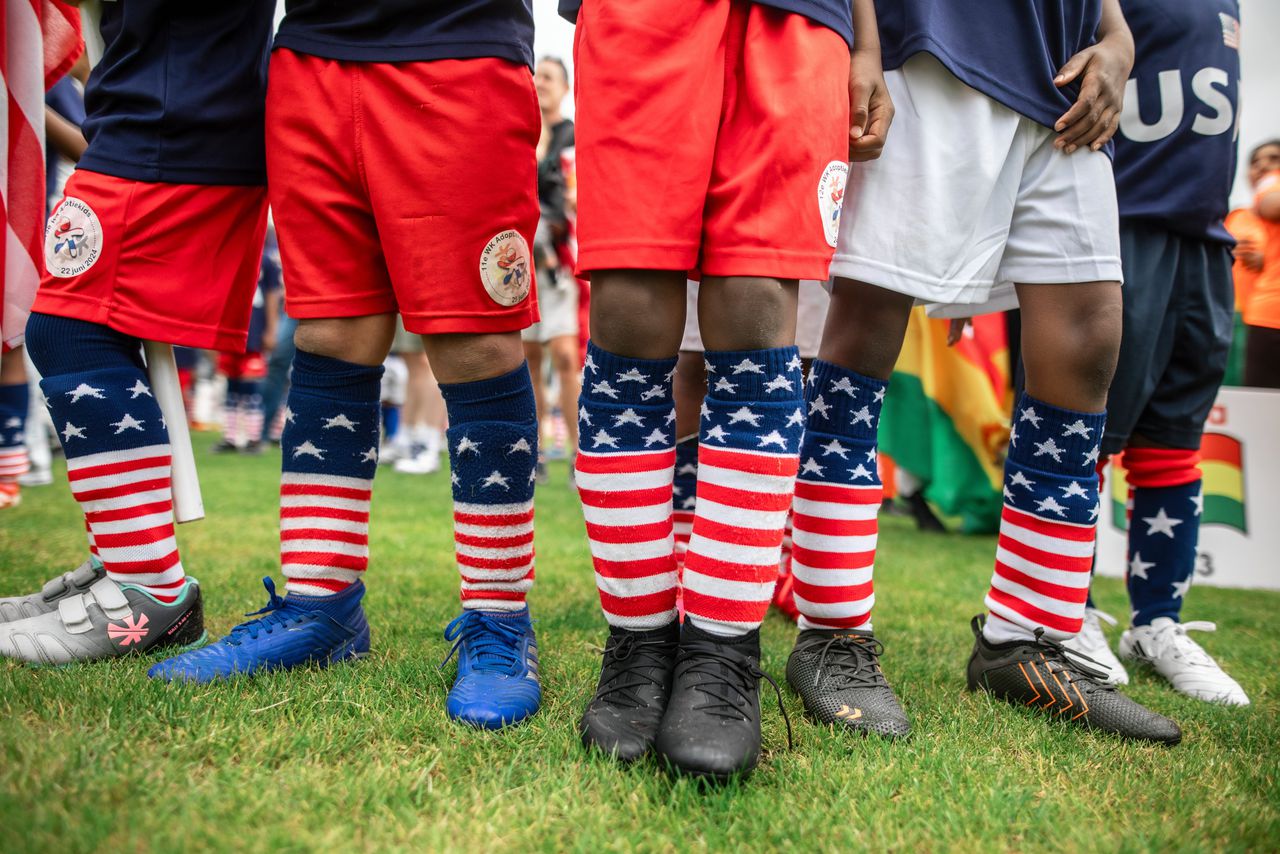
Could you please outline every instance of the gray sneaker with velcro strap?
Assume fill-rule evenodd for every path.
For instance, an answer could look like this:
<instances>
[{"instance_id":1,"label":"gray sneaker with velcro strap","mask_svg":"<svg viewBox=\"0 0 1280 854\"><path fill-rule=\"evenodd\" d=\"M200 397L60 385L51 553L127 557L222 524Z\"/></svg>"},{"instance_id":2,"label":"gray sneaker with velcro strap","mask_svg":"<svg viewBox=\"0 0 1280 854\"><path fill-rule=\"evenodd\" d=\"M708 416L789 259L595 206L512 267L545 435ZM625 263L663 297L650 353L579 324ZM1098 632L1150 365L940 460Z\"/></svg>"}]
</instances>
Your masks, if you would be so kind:
<instances>
[{"instance_id":1,"label":"gray sneaker with velcro strap","mask_svg":"<svg viewBox=\"0 0 1280 854\"><path fill-rule=\"evenodd\" d=\"M87 590L62 597L51 611L0 625L0 656L35 665L59 665L110 658L162 649L176 651L201 645L206 641L200 589L195 579L189 577L173 603L163 603L141 589L129 584L122 585L105 576L91 583Z\"/></svg>"},{"instance_id":2,"label":"gray sneaker with velcro strap","mask_svg":"<svg viewBox=\"0 0 1280 854\"><path fill-rule=\"evenodd\" d=\"M0 624L37 616L56 610L58 601L69 596L86 592L92 584L105 576L105 570L100 563L88 559L77 568L47 582L40 591L26 596L0 598Z\"/></svg>"}]
</instances>

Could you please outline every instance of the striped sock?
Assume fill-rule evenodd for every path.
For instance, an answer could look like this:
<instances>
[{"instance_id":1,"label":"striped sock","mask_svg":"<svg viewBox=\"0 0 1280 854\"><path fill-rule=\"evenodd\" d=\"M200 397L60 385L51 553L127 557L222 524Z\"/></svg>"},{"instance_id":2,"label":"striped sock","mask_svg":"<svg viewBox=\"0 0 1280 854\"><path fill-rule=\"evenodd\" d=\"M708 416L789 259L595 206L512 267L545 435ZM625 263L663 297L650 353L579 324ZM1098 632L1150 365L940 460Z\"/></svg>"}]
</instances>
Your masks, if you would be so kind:
<instances>
[{"instance_id":1,"label":"striped sock","mask_svg":"<svg viewBox=\"0 0 1280 854\"><path fill-rule=\"evenodd\" d=\"M141 369L121 357L122 366L44 377L40 383L64 449L72 492L85 514L93 548L114 581L134 585L167 603L174 600L185 579L172 522L171 464L169 438L162 415Z\"/></svg>"},{"instance_id":2,"label":"striped sock","mask_svg":"<svg viewBox=\"0 0 1280 854\"><path fill-rule=\"evenodd\" d=\"M509 373L470 383L440 384L450 424L446 434L450 454L456 557L461 577L461 599L464 610L519 611L526 607L526 597L534 582L534 483L538 446L538 425L529 368L524 364Z\"/></svg>"},{"instance_id":3,"label":"striped sock","mask_svg":"<svg viewBox=\"0 0 1280 854\"><path fill-rule=\"evenodd\" d=\"M249 444L259 443L263 439L264 418L262 406L261 382L256 380L244 382L239 404L240 422L240 428L245 442Z\"/></svg>"},{"instance_id":4,"label":"striped sock","mask_svg":"<svg viewBox=\"0 0 1280 854\"><path fill-rule=\"evenodd\" d=\"M26 417L29 404L29 393L27 383L0 385L0 482L12 482L29 470L29 464L25 441Z\"/></svg>"},{"instance_id":5,"label":"striped sock","mask_svg":"<svg viewBox=\"0 0 1280 854\"><path fill-rule=\"evenodd\" d=\"M576 475L602 608L609 625L632 630L651 630L671 624L676 618L677 573L672 524L673 478L676 458L672 388L676 359L638 360L611 354L589 342L579 407L580 447L576 460Z\"/></svg>"},{"instance_id":6,"label":"striped sock","mask_svg":"<svg viewBox=\"0 0 1280 854\"><path fill-rule=\"evenodd\" d=\"M241 426L240 417L240 404L241 400L240 389L242 384L242 380L228 378L223 410L223 441L232 445L240 445L239 439Z\"/></svg>"},{"instance_id":7,"label":"striped sock","mask_svg":"<svg viewBox=\"0 0 1280 854\"><path fill-rule=\"evenodd\" d=\"M874 597L872 580L878 529L877 517L883 494L876 457L878 424L887 382L852 372L836 365L818 360L814 361L806 394L808 424L801 452L801 466L796 486L792 564L796 604L801 613L800 628L870 629Z\"/></svg>"},{"instance_id":8,"label":"striped sock","mask_svg":"<svg viewBox=\"0 0 1280 854\"><path fill-rule=\"evenodd\" d=\"M776 583L786 517L791 504L804 424L801 360L795 347L750 351L706 351L708 391L702 407L696 511L682 579L685 612L698 628L721 635L742 635L756 628L763 621Z\"/></svg>"},{"instance_id":9,"label":"striped sock","mask_svg":"<svg viewBox=\"0 0 1280 854\"><path fill-rule=\"evenodd\" d=\"M1184 449L1130 448L1124 452L1123 461L1130 487L1130 510L1126 581L1132 608L1131 621L1134 626L1148 625L1159 616L1179 621L1181 607L1194 579L1200 518L1203 508L1203 485L1199 451Z\"/></svg>"},{"instance_id":10,"label":"striped sock","mask_svg":"<svg viewBox=\"0 0 1280 854\"><path fill-rule=\"evenodd\" d=\"M288 592L309 596L325 596L340 592L361 578L369 563L368 532L373 477L376 471L379 432L378 403L382 367L367 367L298 350L294 357L291 387L286 406L286 424L282 439L281 511L281 564Z\"/></svg>"},{"instance_id":11,"label":"striped sock","mask_svg":"<svg viewBox=\"0 0 1280 854\"><path fill-rule=\"evenodd\" d=\"M673 485L673 512L672 517L675 553L677 564L682 567L691 534L696 500L698 448L697 435L678 441L676 448L675 469Z\"/></svg>"},{"instance_id":12,"label":"striped sock","mask_svg":"<svg viewBox=\"0 0 1280 854\"><path fill-rule=\"evenodd\" d=\"M1098 477L1095 470L1106 413L1082 413L1051 406L1024 393L1015 408L1003 488L1004 500L994 573L986 601L990 614L983 633L990 642L1030 639L1041 626L1047 638L1064 641L1080 631L1085 611L1099 510Z\"/></svg>"}]
</instances>

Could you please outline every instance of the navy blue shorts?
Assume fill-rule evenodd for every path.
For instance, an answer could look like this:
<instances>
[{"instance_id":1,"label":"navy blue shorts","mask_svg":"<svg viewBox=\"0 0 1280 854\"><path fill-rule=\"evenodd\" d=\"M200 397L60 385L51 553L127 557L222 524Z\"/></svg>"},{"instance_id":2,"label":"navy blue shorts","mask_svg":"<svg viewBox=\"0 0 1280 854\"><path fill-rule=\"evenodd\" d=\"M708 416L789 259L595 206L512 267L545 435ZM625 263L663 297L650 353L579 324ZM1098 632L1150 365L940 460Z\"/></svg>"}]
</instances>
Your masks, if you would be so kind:
<instances>
[{"instance_id":1,"label":"navy blue shorts","mask_svg":"<svg viewBox=\"0 0 1280 854\"><path fill-rule=\"evenodd\" d=\"M1198 449L1202 432L1225 373L1233 329L1232 255L1228 244L1185 237L1155 224L1127 221L1121 224L1121 252L1124 272L1123 299L1124 309L1123 332L1118 367L1108 395L1108 414L1103 449L1106 454L1120 453L1134 434L1172 448Z\"/></svg>"}]
</instances>

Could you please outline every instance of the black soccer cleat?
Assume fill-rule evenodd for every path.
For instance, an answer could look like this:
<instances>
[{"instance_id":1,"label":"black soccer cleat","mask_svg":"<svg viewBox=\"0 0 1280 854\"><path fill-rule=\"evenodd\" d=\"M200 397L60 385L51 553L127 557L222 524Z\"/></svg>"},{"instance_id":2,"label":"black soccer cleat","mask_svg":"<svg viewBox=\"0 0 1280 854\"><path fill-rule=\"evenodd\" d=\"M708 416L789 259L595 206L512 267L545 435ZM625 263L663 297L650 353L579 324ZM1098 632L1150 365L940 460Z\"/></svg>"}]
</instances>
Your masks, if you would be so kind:
<instances>
[{"instance_id":1,"label":"black soccer cleat","mask_svg":"<svg viewBox=\"0 0 1280 854\"><path fill-rule=\"evenodd\" d=\"M605 647L598 687L579 723L579 732L585 747L598 749L621 762L634 762L651 752L669 698L679 636L679 623L673 622L668 626L648 631L635 631L610 626L610 635Z\"/></svg>"},{"instance_id":2,"label":"black soccer cleat","mask_svg":"<svg viewBox=\"0 0 1280 854\"><path fill-rule=\"evenodd\" d=\"M786 677L790 686L801 698L808 714L820 723L831 724L866 734L873 733L892 738L904 737L910 733L910 723L879 665L879 657L883 652L883 645L871 631L812 629L801 631L787 664Z\"/></svg>"},{"instance_id":3,"label":"black soccer cleat","mask_svg":"<svg viewBox=\"0 0 1280 854\"><path fill-rule=\"evenodd\" d=\"M967 668L969 690L983 690L1015 706L1027 706L1059 719L1085 727L1115 734L1125 738L1174 745L1180 742L1183 733L1175 722L1148 709L1104 683L1105 675L1091 659L1043 636L1043 629L1036 629L1036 640L991 644L981 632L986 617L980 614L971 621L976 643Z\"/></svg>"},{"instance_id":4,"label":"black soccer cleat","mask_svg":"<svg viewBox=\"0 0 1280 854\"><path fill-rule=\"evenodd\" d=\"M776 689L780 710L783 706L778 685L759 668L759 630L737 637L722 637L699 629L687 619L682 628L670 699L656 738L655 751L677 773L719 782L736 775L746 775L757 766L761 744L759 680L764 678ZM790 724L782 708L790 745Z\"/></svg>"}]
</instances>

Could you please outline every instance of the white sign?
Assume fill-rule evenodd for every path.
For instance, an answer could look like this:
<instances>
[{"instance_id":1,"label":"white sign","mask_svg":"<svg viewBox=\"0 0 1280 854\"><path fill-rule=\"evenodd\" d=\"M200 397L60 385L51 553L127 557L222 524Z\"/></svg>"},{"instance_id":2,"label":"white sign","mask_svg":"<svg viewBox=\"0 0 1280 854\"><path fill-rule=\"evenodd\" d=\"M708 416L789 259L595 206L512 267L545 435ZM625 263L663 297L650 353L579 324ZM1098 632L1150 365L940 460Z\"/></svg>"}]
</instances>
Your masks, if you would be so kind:
<instances>
[{"instance_id":1,"label":"white sign","mask_svg":"<svg viewBox=\"0 0 1280 854\"><path fill-rule=\"evenodd\" d=\"M1201 519L1195 585L1280 590L1280 392L1237 388L1222 388L1206 425L1202 456L1205 503ZM1097 572L1104 576L1123 577L1127 562L1127 539L1124 508L1127 485L1113 464L1107 468L1098 535Z\"/></svg>"}]
</instances>

